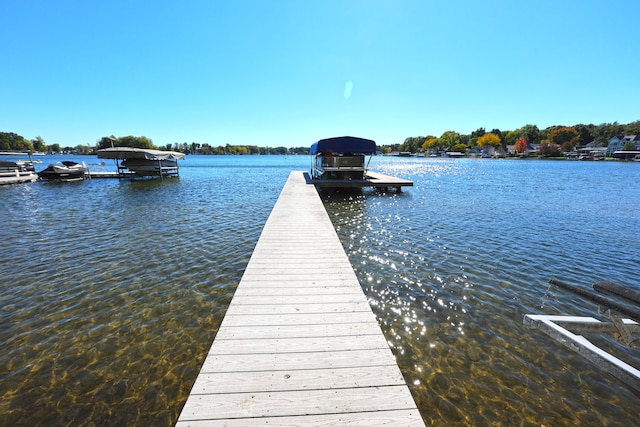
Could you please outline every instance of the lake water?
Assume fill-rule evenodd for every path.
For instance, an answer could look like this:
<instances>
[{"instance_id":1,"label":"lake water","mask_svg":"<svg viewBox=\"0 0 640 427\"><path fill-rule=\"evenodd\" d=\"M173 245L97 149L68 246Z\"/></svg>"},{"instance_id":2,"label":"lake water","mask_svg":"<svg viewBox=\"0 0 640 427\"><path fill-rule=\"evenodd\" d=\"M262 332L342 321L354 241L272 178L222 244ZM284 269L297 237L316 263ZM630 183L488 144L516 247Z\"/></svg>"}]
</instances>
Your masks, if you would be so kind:
<instances>
[{"instance_id":1,"label":"lake water","mask_svg":"<svg viewBox=\"0 0 640 427\"><path fill-rule=\"evenodd\" d=\"M325 205L427 425L626 426L638 422L639 394L540 332L523 327L523 316L528 313L594 316L597 306L547 284L553 278L588 288L592 282L608 280L640 290L640 167L639 163L405 158L374 157L371 169L414 181L415 185L398 194L323 194ZM176 421L267 218L291 170L309 170L309 156L189 156L181 163L180 178L140 181L97 179L65 184L37 183L0 187L0 304L0 425L171 425ZM629 363L640 366L640 354L608 339L593 337ZM44 164L63 159L84 161L94 170L115 168L94 157L52 156L43 158Z\"/></svg>"}]
</instances>

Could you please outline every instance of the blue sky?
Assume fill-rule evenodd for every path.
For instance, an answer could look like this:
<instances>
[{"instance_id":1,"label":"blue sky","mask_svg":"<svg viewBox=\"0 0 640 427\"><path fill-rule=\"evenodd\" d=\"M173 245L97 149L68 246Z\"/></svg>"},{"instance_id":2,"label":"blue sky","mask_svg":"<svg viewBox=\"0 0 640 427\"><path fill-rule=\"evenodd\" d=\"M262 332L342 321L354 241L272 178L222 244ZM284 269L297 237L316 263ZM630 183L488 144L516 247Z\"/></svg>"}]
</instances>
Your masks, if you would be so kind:
<instances>
[{"instance_id":1,"label":"blue sky","mask_svg":"<svg viewBox=\"0 0 640 427\"><path fill-rule=\"evenodd\" d=\"M512 130L528 124L545 126L611 122L626 123L640 119L640 33L637 26L640 4L638 0L539 0L535 2L438 0L333 0L175 1L1 0L0 5L0 131L17 133L29 139L41 136L47 144L93 144L103 136L147 136L157 145L179 142L196 142L214 145L305 146L325 137L348 135L370 138L381 144L401 143L408 136L442 135L447 129L467 134L478 128Z\"/></svg>"}]
</instances>

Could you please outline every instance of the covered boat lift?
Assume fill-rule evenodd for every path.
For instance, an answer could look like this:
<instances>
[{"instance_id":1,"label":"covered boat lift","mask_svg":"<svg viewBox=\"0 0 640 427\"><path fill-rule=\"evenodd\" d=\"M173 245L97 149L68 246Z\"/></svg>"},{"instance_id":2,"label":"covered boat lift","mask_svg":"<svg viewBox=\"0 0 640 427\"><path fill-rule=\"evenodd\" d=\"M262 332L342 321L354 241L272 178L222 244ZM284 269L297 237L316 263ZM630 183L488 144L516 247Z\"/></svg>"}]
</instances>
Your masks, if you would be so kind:
<instances>
[{"instance_id":1,"label":"covered boat lift","mask_svg":"<svg viewBox=\"0 0 640 427\"><path fill-rule=\"evenodd\" d=\"M170 176L177 176L179 170L177 161L185 159L185 154L179 152L169 151L165 151L127 147L113 147L97 150L97 158L112 159L116 161L117 177L144 177L157 176L161 177ZM117 160L121 160L120 164Z\"/></svg>"}]
</instances>

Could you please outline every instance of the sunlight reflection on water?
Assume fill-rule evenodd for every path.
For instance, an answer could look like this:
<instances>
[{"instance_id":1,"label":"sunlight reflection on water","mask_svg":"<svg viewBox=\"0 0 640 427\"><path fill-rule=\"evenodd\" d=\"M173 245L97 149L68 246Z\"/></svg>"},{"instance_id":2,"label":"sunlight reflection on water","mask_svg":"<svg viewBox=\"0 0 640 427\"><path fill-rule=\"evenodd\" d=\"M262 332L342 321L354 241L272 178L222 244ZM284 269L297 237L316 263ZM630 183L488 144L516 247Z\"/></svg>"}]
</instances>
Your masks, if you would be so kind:
<instances>
[{"instance_id":1,"label":"sunlight reflection on water","mask_svg":"<svg viewBox=\"0 0 640 427\"><path fill-rule=\"evenodd\" d=\"M582 179L591 181L593 177L579 170L561 172L548 162L517 163L453 160L423 161L407 160L401 164L393 163L381 165L382 172L415 180L417 186L403 194L384 195L368 194L354 202L335 195L326 198L326 205L364 289L421 409L425 410L428 419L451 424L482 425L505 423L512 425L624 425L635 418L635 394L608 376L599 374L587 361L521 325L524 313L594 315L593 306L570 296L554 297L542 308L549 278L561 276L583 285L614 276L618 282L637 287L637 270L624 247L638 247L638 238L602 222L603 217L615 218L620 214L606 205L630 206L640 199L637 189L617 194L574 194ZM535 183L550 180L553 191L535 187ZM512 185L524 172L527 187ZM572 187L554 182L570 177L575 183ZM618 264L612 267L609 256L616 258ZM633 360L632 351L621 351ZM582 198L586 203L567 202ZM629 222L640 224L636 215ZM616 389L614 396L604 390ZM597 218L599 227L591 226ZM582 378L577 388L575 378Z\"/></svg>"}]
</instances>

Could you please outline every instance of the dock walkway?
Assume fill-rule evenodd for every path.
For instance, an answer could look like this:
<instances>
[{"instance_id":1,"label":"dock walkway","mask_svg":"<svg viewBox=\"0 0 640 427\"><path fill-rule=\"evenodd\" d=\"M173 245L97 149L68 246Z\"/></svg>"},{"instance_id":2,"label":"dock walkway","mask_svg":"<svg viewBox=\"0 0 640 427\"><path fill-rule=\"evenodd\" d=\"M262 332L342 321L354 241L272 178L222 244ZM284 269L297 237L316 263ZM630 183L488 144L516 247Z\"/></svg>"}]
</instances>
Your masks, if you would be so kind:
<instances>
[{"instance_id":1,"label":"dock walkway","mask_svg":"<svg viewBox=\"0 0 640 427\"><path fill-rule=\"evenodd\" d=\"M379 425L424 426L421 416L363 292L314 185L308 185L302 172L292 172L268 219L218 332L179 418L176 426L200 426L295 425L316 426L341 425L374 426Z\"/></svg>"}]
</instances>

